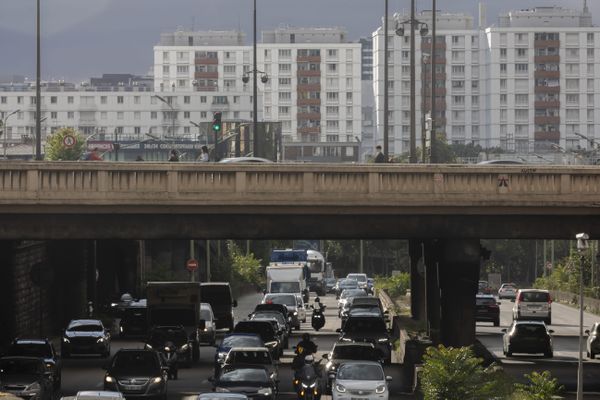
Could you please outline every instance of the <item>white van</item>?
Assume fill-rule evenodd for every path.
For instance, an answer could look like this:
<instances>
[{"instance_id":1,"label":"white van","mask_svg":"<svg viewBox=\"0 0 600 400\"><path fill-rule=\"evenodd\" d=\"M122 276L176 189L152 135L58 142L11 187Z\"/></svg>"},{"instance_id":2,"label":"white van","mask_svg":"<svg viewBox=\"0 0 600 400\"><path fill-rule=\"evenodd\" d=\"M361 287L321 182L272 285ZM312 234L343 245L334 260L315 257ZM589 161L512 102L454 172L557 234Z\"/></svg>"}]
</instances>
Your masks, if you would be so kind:
<instances>
[{"instance_id":1,"label":"white van","mask_svg":"<svg viewBox=\"0 0 600 400\"><path fill-rule=\"evenodd\" d=\"M516 295L515 304L513 307L513 320L543 320L547 326L551 324L551 306L552 300L550 294L547 290L531 289L519 289Z\"/></svg>"}]
</instances>

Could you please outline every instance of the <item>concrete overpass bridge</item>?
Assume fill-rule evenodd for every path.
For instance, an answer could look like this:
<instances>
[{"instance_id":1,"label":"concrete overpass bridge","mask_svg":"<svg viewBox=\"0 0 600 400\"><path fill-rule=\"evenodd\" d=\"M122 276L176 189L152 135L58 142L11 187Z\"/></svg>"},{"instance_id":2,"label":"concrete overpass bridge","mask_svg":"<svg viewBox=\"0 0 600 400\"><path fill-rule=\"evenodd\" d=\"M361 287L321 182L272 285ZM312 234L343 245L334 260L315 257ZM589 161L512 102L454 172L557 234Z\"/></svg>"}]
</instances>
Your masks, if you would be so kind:
<instances>
[{"instance_id":1,"label":"concrete overpass bridge","mask_svg":"<svg viewBox=\"0 0 600 400\"><path fill-rule=\"evenodd\" d=\"M536 166L376 165L267 164L263 165L175 163L122 163L58 162L48 163L9 162L0 164L0 239L10 240L21 239L215 239L224 238L263 239L322 238L352 239L409 238L413 317L420 319L428 318L435 340L451 345L471 344L475 337L474 306L481 257L480 238L571 239L578 232L588 232L592 239L600 237L600 169L593 167Z\"/></svg>"}]
</instances>

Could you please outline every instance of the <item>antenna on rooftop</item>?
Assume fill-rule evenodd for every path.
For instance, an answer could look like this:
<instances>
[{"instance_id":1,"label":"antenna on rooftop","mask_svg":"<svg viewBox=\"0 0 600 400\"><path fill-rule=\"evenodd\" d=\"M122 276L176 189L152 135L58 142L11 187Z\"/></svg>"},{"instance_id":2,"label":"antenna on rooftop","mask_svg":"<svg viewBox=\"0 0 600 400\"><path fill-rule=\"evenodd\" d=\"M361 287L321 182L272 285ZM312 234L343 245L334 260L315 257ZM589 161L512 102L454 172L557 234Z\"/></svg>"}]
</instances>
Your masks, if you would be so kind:
<instances>
[{"instance_id":1,"label":"antenna on rooftop","mask_svg":"<svg viewBox=\"0 0 600 400\"><path fill-rule=\"evenodd\" d=\"M588 5L587 4L587 0L584 0L583 12L585 13L589 13Z\"/></svg>"}]
</instances>

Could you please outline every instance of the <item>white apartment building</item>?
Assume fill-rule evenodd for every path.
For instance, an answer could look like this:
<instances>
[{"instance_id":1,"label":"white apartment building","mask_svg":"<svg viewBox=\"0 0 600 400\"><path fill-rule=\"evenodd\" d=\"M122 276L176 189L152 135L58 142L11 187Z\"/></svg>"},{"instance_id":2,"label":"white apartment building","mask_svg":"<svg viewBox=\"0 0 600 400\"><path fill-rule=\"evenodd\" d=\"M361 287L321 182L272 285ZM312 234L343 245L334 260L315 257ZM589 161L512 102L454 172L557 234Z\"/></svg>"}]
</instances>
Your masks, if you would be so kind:
<instances>
[{"instance_id":1,"label":"white apartment building","mask_svg":"<svg viewBox=\"0 0 600 400\"><path fill-rule=\"evenodd\" d=\"M259 78L264 75L269 78L266 83L258 82L258 121L282 121L282 132L286 141L311 142L349 142L361 137L360 43L347 43L345 30L338 28L297 28L284 27L262 33L262 42L257 44L257 66ZM252 46L243 46L244 36L234 31L221 32L178 32L162 35L160 44L154 48L155 91L163 93L181 91L219 96L222 106L218 111L222 111L224 119L235 118L227 112L231 96L238 96L247 107L246 111L240 111L239 118L252 120L252 89L253 51ZM248 84L241 81L245 75L249 78Z\"/></svg>"},{"instance_id":2,"label":"white apartment building","mask_svg":"<svg viewBox=\"0 0 600 400\"><path fill-rule=\"evenodd\" d=\"M438 13L435 56L436 60L436 116L435 114L437 134L444 134L450 143L467 143L472 141L479 143L482 132L480 128L486 119L481 111L484 101L482 63L483 55L480 50L480 31L473 27L473 17L465 14ZM412 95L410 91L410 24L404 24L404 36L398 36L395 31L397 26L403 22L410 20L410 15L395 13L388 24L389 67L388 71L389 113L389 149L391 154L407 153L410 149L410 100ZM430 112L431 96L431 32L422 37L418 28L415 33L415 98L416 120L415 133L417 140L417 147L421 147L424 113ZM384 43L383 28L379 27L373 34L374 86L377 130L375 142L379 144L383 142L383 81ZM431 11L423 11L416 16L417 20L431 27Z\"/></svg>"},{"instance_id":3,"label":"white apartment building","mask_svg":"<svg viewBox=\"0 0 600 400\"><path fill-rule=\"evenodd\" d=\"M488 62L488 86L487 90L489 123L485 128L489 135L488 146L497 146L519 152L537 152L575 149L592 147L591 140L598 140L600 135L597 131L600 120L598 109L600 102L600 28L593 26L590 10L576 11L555 7L538 7L530 10L513 11L499 17L498 24L485 30L486 38L485 44Z\"/></svg>"}]
</instances>

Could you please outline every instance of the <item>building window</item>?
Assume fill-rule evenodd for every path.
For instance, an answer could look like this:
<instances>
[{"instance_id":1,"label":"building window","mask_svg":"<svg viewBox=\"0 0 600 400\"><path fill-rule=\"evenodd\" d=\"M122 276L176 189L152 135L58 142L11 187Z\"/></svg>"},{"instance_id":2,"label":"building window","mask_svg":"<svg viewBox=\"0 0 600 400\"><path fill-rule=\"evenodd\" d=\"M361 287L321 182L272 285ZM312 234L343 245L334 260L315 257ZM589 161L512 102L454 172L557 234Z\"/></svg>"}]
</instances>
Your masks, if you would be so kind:
<instances>
[{"instance_id":1,"label":"building window","mask_svg":"<svg viewBox=\"0 0 600 400\"><path fill-rule=\"evenodd\" d=\"M507 49L505 48L500 48L500 58L502 59L506 59L507 55Z\"/></svg>"},{"instance_id":2,"label":"building window","mask_svg":"<svg viewBox=\"0 0 600 400\"><path fill-rule=\"evenodd\" d=\"M72 96L68 96L67 99L67 103L70 104L74 104L74 97Z\"/></svg>"},{"instance_id":3,"label":"building window","mask_svg":"<svg viewBox=\"0 0 600 400\"><path fill-rule=\"evenodd\" d=\"M281 58L287 58L291 57L291 49L279 49L278 52L278 56Z\"/></svg>"},{"instance_id":4,"label":"building window","mask_svg":"<svg viewBox=\"0 0 600 400\"><path fill-rule=\"evenodd\" d=\"M502 74L506 74L507 72L507 64L505 63L501 63L500 66L500 73Z\"/></svg>"},{"instance_id":5,"label":"building window","mask_svg":"<svg viewBox=\"0 0 600 400\"><path fill-rule=\"evenodd\" d=\"M185 74L189 73L189 66L185 65L178 65L177 68L177 73L180 74Z\"/></svg>"},{"instance_id":6,"label":"building window","mask_svg":"<svg viewBox=\"0 0 600 400\"><path fill-rule=\"evenodd\" d=\"M163 65L163 74L164 74L168 75L169 73L169 66L167 65Z\"/></svg>"},{"instance_id":7,"label":"building window","mask_svg":"<svg viewBox=\"0 0 600 400\"><path fill-rule=\"evenodd\" d=\"M51 119L57 119L57 114L59 113L55 112L51 112Z\"/></svg>"},{"instance_id":8,"label":"building window","mask_svg":"<svg viewBox=\"0 0 600 400\"><path fill-rule=\"evenodd\" d=\"M279 100L291 100L291 92L279 92L278 96Z\"/></svg>"},{"instance_id":9,"label":"building window","mask_svg":"<svg viewBox=\"0 0 600 400\"><path fill-rule=\"evenodd\" d=\"M124 102L124 97L122 96L117 96L117 103L119 104L123 104Z\"/></svg>"},{"instance_id":10,"label":"building window","mask_svg":"<svg viewBox=\"0 0 600 400\"><path fill-rule=\"evenodd\" d=\"M51 96L50 99L50 103L53 104L57 104L57 96Z\"/></svg>"},{"instance_id":11,"label":"building window","mask_svg":"<svg viewBox=\"0 0 600 400\"><path fill-rule=\"evenodd\" d=\"M224 68L224 73L229 74L235 74L236 70L236 65L225 65Z\"/></svg>"},{"instance_id":12,"label":"building window","mask_svg":"<svg viewBox=\"0 0 600 400\"><path fill-rule=\"evenodd\" d=\"M157 113L156 111L152 111L150 114L151 119L157 119Z\"/></svg>"},{"instance_id":13,"label":"building window","mask_svg":"<svg viewBox=\"0 0 600 400\"><path fill-rule=\"evenodd\" d=\"M203 103L207 103L207 97L205 96L201 96L200 98L200 102Z\"/></svg>"},{"instance_id":14,"label":"building window","mask_svg":"<svg viewBox=\"0 0 600 400\"><path fill-rule=\"evenodd\" d=\"M202 111L201 114L201 118L207 118L207 113L206 111Z\"/></svg>"},{"instance_id":15,"label":"building window","mask_svg":"<svg viewBox=\"0 0 600 400\"><path fill-rule=\"evenodd\" d=\"M328 65L327 63L327 72L330 73L336 73L337 71L337 64L333 63L329 63Z\"/></svg>"},{"instance_id":16,"label":"building window","mask_svg":"<svg viewBox=\"0 0 600 400\"><path fill-rule=\"evenodd\" d=\"M70 111L68 112L67 113L67 118L70 119L74 119L74 112Z\"/></svg>"},{"instance_id":17,"label":"building window","mask_svg":"<svg viewBox=\"0 0 600 400\"><path fill-rule=\"evenodd\" d=\"M0 103L3 104L7 104L7 97L5 96L1 96L0 99Z\"/></svg>"},{"instance_id":18,"label":"building window","mask_svg":"<svg viewBox=\"0 0 600 400\"><path fill-rule=\"evenodd\" d=\"M279 72L282 73L289 73L291 70L291 64L279 64Z\"/></svg>"},{"instance_id":19,"label":"building window","mask_svg":"<svg viewBox=\"0 0 600 400\"><path fill-rule=\"evenodd\" d=\"M528 64L522 63L517 63L519 64L515 64L515 73L520 74L529 72L528 71Z\"/></svg>"},{"instance_id":20,"label":"building window","mask_svg":"<svg viewBox=\"0 0 600 400\"><path fill-rule=\"evenodd\" d=\"M184 111L184 118L189 119L190 117L190 112L188 111Z\"/></svg>"},{"instance_id":21,"label":"building window","mask_svg":"<svg viewBox=\"0 0 600 400\"><path fill-rule=\"evenodd\" d=\"M287 86L291 85L291 78L279 78L278 81L280 86Z\"/></svg>"},{"instance_id":22,"label":"building window","mask_svg":"<svg viewBox=\"0 0 600 400\"><path fill-rule=\"evenodd\" d=\"M353 93L351 92L346 92L346 99L347 103L351 103L353 100Z\"/></svg>"}]
</instances>

